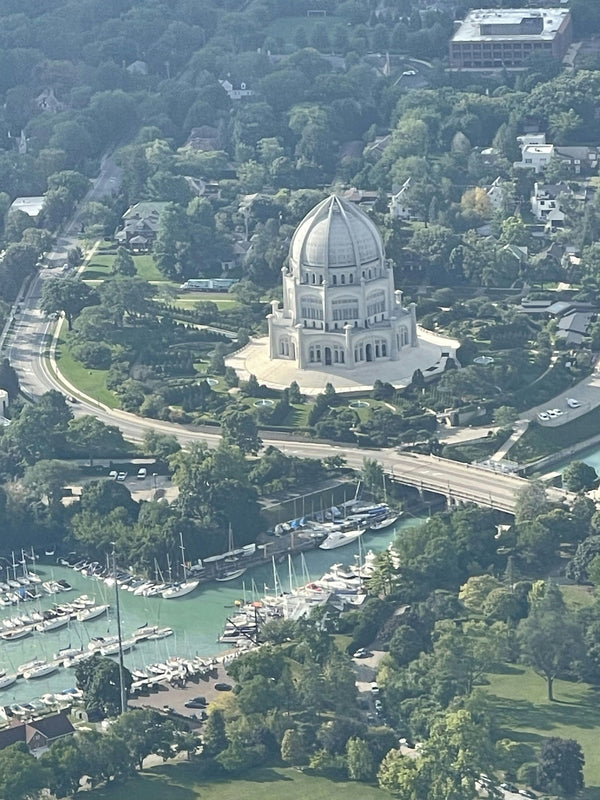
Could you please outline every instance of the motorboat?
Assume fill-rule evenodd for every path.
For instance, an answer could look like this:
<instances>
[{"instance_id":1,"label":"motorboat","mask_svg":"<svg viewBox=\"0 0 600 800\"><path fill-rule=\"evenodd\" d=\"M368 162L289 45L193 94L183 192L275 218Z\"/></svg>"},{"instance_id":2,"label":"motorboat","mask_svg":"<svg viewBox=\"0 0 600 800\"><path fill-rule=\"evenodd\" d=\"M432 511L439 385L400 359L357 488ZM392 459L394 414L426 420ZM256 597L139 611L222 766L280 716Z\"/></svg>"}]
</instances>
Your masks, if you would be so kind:
<instances>
[{"instance_id":1,"label":"motorboat","mask_svg":"<svg viewBox=\"0 0 600 800\"><path fill-rule=\"evenodd\" d=\"M87 649L92 652L100 651L102 647L105 647L112 644L116 642L118 643L118 636L114 635L109 637L101 637L103 636L94 637L90 640L87 646Z\"/></svg>"},{"instance_id":2,"label":"motorboat","mask_svg":"<svg viewBox=\"0 0 600 800\"><path fill-rule=\"evenodd\" d=\"M335 549L349 544L356 541L358 539L366 532L364 527L356 528L344 529L344 528L333 530L323 542L319 546L320 549L327 550Z\"/></svg>"},{"instance_id":3,"label":"motorboat","mask_svg":"<svg viewBox=\"0 0 600 800\"><path fill-rule=\"evenodd\" d=\"M96 606L89 606L76 613L76 618L78 622L86 622L98 618L107 612L109 608L109 604L103 604Z\"/></svg>"},{"instance_id":4,"label":"motorboat","mask_svg":"<svg viewBox=\"0 0 600 800\"><path fill-rule=\"evenodd\" d=\"M399 513L392 512L384 517L373 522L369 522L368 529L373 532L377 532L388 528L395 524L402 514Z\"/></svg>"},{"instance_id":5,"label":"motorboat","mask_svg":"<svg viewBox=\"0 0 600 800\"><path fill-rule=\"evenodd\" d=\"M72 591L73 587L64 579L60 579L56 581L56 582L60 588L60 591L65 592Z\"/></svg>"}]
</instances>

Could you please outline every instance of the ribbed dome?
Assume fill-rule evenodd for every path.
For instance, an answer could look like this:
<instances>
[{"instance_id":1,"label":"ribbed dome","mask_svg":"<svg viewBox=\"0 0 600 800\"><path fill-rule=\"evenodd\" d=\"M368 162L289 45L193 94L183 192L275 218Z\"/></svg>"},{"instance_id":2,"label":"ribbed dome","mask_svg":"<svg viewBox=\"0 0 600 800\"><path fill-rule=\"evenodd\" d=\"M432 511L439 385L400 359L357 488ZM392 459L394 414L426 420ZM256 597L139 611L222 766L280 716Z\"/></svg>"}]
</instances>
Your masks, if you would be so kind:
<instances>
[{"instance_id":1,"label":"ribbed dome","mask_svg":"<svg viewBox=\"0 0 600 800\"><path fill-rule=\"evenodd\" d=\"M293 270L298 270L301 266L322 268L359 267L384 259L384 254L381 238L373 222L355 205L332 195L313 208L301 222L295 232L290 247L290 259Z\"/></svg>"}]
</instances>

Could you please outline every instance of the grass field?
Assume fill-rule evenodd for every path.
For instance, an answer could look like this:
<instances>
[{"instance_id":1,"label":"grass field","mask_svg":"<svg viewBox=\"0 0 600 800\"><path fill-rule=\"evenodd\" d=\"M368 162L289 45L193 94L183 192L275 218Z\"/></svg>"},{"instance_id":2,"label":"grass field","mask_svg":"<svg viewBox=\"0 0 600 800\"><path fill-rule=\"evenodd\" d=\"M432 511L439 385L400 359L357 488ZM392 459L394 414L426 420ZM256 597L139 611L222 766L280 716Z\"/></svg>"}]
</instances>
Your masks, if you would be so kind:
<instances>
[{"instance_id":1,"label":"grass field","mask_svg":"<svg viewBox=\"0 0 600 800\"><path fill-rule=\"evenodd\" d=\"M536 422L532 422L524 434L509 451L509 459L525 463L569 447L587 439L600 429L600 407L583 415L572 421L556 427L542 426Z\"/></svg>"},{"instance_id":2,"label":"grass field","mask_svg":"<svg viewBox=\"0 0 600 800\"><path fill-rule=\"evenodd\" d=\"M537 749L544 738L555 736L575 739L583 748L586 762L584 774L590 800L600 800L600 752L597 747L600 733L600 695L594 687L584 683L574 683L558 680L554 684L555 702L548 702L546 682L531 670L523 667L507 666L505 672L487 675L490 684L484 688L495 708L498 722L505 737L528 744Z\"/></svg>"},{"instance_id":3,"label":"grass field","mask_svg":"<svg viewBox=\"0 0 600 800\"><path fill-rule=\"evenodd\" d=\"M158 768L122 785L94 791L89 795L96 800L130 800L137 797L146 800L222 800L278 800L283 797L288 800L382 800L389 799L389 794L374 787L360 783L336 782L322 778L310 776L290 768L264 768L253 770L240 778L205 781L196 777L193 762Z\"/></svg>"},{"instance_id":4,"label":"grass field","mask_svg":"<svg viewBox=\"0 0 600 800\"><path fill-rule=\"evenodd\" d=\"M115 256L112 254L95 254L86 267L82 275L82 280L103 280L111 277L111 271ZM138 277L144 280L156 282L166 282L167 280L159 271L155 265L152 255L133 255ZM178 286L176 283L172 286Z\"/></svg>"},{"instance_id":5,"label":"grass field","mask_svg":"<svg viewBox=\"0 0 600 800\"><path fill-rule=\"evenodd\" d=\"M63 331L59 340L56 351L56 358L59 370L65 378L83 393L112 408L117 408L119 403L113 392L106 387L107 371L87 368L73 358L70 353Z\"/></svg>"},{"instance_id":6,"label":"grass field","mask_svg":"<svg viewBox=\"0 0 600 800\"><path fill-rule=\"evenodd\" d=\"M184 293L180 294L171 302L178 307L182 309L193 309L201 303L206 302L213 302L221 309L230 308L239 303L235 297L227 293L210 293Z\"/></svg>"}]
</instances>

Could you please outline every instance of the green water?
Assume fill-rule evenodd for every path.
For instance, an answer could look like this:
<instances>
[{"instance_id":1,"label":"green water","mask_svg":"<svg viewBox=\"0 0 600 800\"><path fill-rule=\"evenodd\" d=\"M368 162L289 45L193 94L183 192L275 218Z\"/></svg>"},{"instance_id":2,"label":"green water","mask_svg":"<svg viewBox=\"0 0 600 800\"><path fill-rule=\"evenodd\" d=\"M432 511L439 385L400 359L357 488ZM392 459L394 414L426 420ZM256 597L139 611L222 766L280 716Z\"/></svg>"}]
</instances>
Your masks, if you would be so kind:
<instances>
[{"instance_id":1,"label":"green water","mask_svg":"<svg viewBox=\"0 0 600 800\"><path fill-rule=\"evenodd\" d=\"M244 598L251 599L253 590L259 595L274 589L273 569L269 563L247 570L243 578L227 583L211 583L200 586L193 594L178 599L166 600L156 597L145 598L124 590L119 590L123 638L127 638L137 628L146 624L172 627L176 635L162 640L141 642L124 657L126 666L136 668L174 656L213 656L232 648L217 641L228 615L233 613L235 601ZM69 568L47 563L37 563L35 570L44 580L65 578L73 587L73 591L52 596L45 595L40 601L23 603L20 610L15 606L0 608L0 620L34 608L49 609L55 603L67 602L82 593L95 597L98 603L108 602L111 606L109 615L86 623L73 622L65 629L32 636L15 642L0 641L0 668L11 674L21 664L36 657L51 659L60 648L86 646L91 637L117 634L114 615L115 589L107 587L102 581L86 577ZM12 686L0 692L0 704L5 705L29 700L50 692L60 692L75 685L75 670L61 668L57 673L35 680L20 679ZM354 544L333 551L313 550L304 554L307 574L310 580L318 579L336 562L352 564L359 545ZM364 550L382 551L400 530L423 521L419 516L401 520L393 529L376 534L366 534L361 538ZM289 589L289 569L287 562L276 567L284 591ZM303 580L302 559L299 554L292 559L292 577Z\"/></svg>"}]
</instances>

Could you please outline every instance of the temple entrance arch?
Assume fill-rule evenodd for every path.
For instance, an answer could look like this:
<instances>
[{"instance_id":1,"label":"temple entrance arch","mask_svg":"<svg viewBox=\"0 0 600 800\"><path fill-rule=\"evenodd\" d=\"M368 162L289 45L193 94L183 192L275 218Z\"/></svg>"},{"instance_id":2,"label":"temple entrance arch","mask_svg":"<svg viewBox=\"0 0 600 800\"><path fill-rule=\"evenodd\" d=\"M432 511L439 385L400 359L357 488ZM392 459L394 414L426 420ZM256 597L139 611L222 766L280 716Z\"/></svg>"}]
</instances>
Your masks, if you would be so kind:
<instances>
[{"instance_id":1,"label":"temple entrance arch","mask_svg":"<svg viewBox=\"0 0 600 800\"><path fill-rule=\"evenodd\" d=\"M369 362L373 361L372 349L372 345L370 343L366 345L365 351L366 361Z\"/></svg>"},{"instance_id":2,"label":"temple entrance arch","mask_svg":"<svg viewBox=\"0 0 600 800\"><path fill-rule=\"evenodd\" d=\"M331 365L332 363L332 352L330 347L326 347L324 348L325 358L325 364L327 365Z\"/></svg>"}]
</instances>

